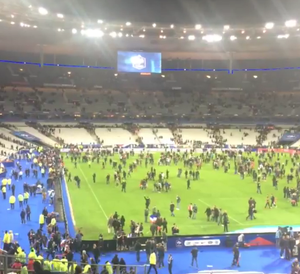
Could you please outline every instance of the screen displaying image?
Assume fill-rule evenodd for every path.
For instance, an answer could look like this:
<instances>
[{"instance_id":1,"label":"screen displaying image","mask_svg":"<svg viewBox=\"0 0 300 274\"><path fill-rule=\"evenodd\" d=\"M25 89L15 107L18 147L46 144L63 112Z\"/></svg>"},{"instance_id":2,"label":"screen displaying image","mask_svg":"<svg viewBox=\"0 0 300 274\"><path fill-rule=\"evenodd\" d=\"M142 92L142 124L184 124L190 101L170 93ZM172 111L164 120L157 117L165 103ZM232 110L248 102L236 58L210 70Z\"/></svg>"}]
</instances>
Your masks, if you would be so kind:
<instances>
[{"instance_id":1,"label":"screen displaying image","mask_svg":"<svg viewBox=\"0 0 300 274\"><path fill-rule=\"evenodd\" d=\"M117 67L119 72L123 72L144 73L161 73L161 53L151 52L127 52L119 51L118 54L118 63Z\"/></svg>"}]
</instances>

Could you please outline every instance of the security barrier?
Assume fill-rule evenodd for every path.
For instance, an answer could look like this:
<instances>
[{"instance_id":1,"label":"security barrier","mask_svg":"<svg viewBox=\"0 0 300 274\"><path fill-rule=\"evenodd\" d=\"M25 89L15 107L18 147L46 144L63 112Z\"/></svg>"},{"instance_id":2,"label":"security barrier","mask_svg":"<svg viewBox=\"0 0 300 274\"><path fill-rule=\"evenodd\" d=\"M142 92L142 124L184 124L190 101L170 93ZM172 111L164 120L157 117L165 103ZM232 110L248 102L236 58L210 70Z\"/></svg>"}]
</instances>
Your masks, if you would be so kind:
<instances>
[{"instance_id":1,"label":"security barrier","mask_svg":"<svg viewBox=\"0 0 300 274\"><path fill-rule=\"evenodd\" d=\"M99 273L108 266L104 263L105 264L96 264L94 265L90 264L91 270L87 272L84 271L85 264L81 264L76 262L69 262L65 263L60 260L55 262L51 261L36 259L31 259L25 258L24 261L12 255L8 255L3 252L0 256L0 274L15 273L23 273L22 268L27 268L29 273L34 273L32 264L36 261L40 263L43 268L49 270L46 266L50 265L50 271L53 273L63 273L74 274L76 266L81 266L83 271L82 273ZM146 274L147 272L148 265L115 265L109 264L113 269L115 274ZM69 270L65 271L66 267ZM105 261L105 259L102 260ZM50 264L47 263L50 262Z\"/></svg>"}]
</instances>

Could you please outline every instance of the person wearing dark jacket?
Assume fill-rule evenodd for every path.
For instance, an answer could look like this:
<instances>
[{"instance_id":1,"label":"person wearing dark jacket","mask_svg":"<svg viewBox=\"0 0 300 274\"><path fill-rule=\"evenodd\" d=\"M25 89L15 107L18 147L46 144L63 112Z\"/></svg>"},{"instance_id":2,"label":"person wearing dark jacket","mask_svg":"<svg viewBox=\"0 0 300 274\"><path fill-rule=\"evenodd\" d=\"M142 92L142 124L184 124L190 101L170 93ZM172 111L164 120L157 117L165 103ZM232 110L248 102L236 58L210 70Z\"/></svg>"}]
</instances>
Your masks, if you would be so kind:
<instances>
[{"instance_id":1,"label":"person wearing dark jacket","mask_svg":"<svg viewBox=\"0 0 300 274\"><path fill-rule=\"evenodd\" d=\"M140 251L142 248L141 244L138 239L135 245L136 257L137 262L141 261L140 260Z\"/></svg>"},{"instance_id":2,"label":"person wearing dark jacket","mask_svg":"<svg viewBox=\"0 0 300 274\"><path fill-rule=\"evenodd\" d=\"M127 272L126 269L126 263L122 257L119 262L120 268L119 272L122 274Z\"/></svg>"},{"instance_id":3,"label":"person wearing dark jacket","mask_svg":"<svg viewBox=\"0 0 300 274\"><path fill-rule=\"evenodd\" d=\"M113 271L115 272L117 268L117 265L119 265L119 259L117 253L113 258L111 262L111 263L113 267Z\"/></svg>"},{"instance_id":4,"label":"person wearing dark jacket","mask_svg":"<svg viewBox=\"0 0 300 274\"><path fill-rule=\"evenodd\" d=\"M50 274L52 273L48 270L43 270L41 263L37 261L36 260L33 264L34 272L36 274Z\"/></svg>"},{"instance_id":5,"label":"person wearing dark jacket","mask_svg":"<svg viewBox=\"0 0 300 274\"><path fill-rule=\"evenodd\" d=\"M100 255L100 251L99 247L95 244L93 246L93 252L92 250L96 264L98 264Z\"/></svg>"}]
</instances>

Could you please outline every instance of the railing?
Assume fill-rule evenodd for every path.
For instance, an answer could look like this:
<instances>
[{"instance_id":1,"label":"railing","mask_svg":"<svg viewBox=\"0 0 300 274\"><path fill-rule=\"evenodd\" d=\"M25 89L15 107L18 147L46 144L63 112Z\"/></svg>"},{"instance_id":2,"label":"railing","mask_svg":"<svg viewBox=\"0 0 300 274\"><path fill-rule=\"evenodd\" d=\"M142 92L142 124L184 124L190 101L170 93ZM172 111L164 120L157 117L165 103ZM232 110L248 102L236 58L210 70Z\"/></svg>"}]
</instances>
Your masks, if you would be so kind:
<instances>
[{"instance_id":1,"label":"railing","mask_svg":"<svg viewBox=\"0 0 300 274\"><path fill-rule=\"evenodd\" d=\"M50 260L30 259L26 258L24 261L16 256L8 255L3 250L0 256L0 272L5 274L10 273L21 273L23 267L27 267L29 273L34 273L33 269L29 266L36 261L40 263L44 270L49 270L53 273L63 273L74 274L75 272L76 266L80 266L84 269L85 264L81 264L76 262L69 262L65 263L60 260L51 264ZM146 274L147 272L148 265L111 265L115 274L131 273L132 274ZM104 263L105 264L89 264L93 270L94 268L96 273L101 273L102 270L108 266ZM23 266L18 265L19 260ZM50 261L50 264L46 263Z\"/></svg>"}]
</instances>

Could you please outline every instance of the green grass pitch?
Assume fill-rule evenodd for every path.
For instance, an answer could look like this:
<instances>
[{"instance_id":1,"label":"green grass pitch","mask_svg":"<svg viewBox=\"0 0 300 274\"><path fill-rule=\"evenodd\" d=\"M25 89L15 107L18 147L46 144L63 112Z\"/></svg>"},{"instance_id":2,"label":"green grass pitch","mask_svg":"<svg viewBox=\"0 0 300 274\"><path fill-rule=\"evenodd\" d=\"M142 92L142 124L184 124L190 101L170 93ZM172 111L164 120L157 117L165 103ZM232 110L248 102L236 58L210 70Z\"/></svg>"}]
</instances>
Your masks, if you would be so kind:
<instances>
[{"instance_id":1,"label":"green grass pitch","mask_svg":"<svg viewBox=\"0 0 300 274\"><path fill-rule=\"evenodd\" d=\"M113 181L114 171L108 162L104 171L102 165L94 162L90 169L87 163L79 163L76 170L69 159L65 159L65 164L73 176L78 175L81 179L81 186L79 190L74 182L67 182L76 228L82 228L85 240L95 240L101 232L106 239L112 239L112 234L108 236L107 227L107 218L116 211L126 219L125 230L129 232L130 219L139 222L144 222L144 195L148 195L151 199L150 210L155 206L160 210L162 217L167 218L169 232L174 222L179 227L181 235L205 234L214 234L223 233L223 227L211 222L207 222L204 212L208 205L220 207L228 212L230 222L229 227L230 231L256 226L281 225L294 225L299 224L298 220L299 208L291 206L290 201L283 198L283 187L287 184L285 179L279 180L277 192L272 185L271 176L262 182L262 195L256 193L256 186L251 177L246 177L242 181L239 175L234 175L233 164L226 175L223 170L212 170L212 164L203 164L200 173L200 181L191 181L191 189L187 191L187 185L183 173L182 178L177 178L177 170L180 165L160 166L156 165L160 153L154 153L155 165L158 174L169 169L169 181L172 185L171 191L167 193L163 192L159 193L153 191L152 183L150 182L147 190L141 190L139 186L140 180L144 178L150 167L139 166L127 181L127 193L121 193L121 186L116 186ZM252 196L257 200L257 209L256 220L246 221L248 210L248 199ZM176 204L176 195L181 196L181 210L175 211L175 217L170 217L169 205L172 200ZM266 196L274 194L277 199L277 209L264 209ZM198 207L198 214L196 220L189 219L187 208L189 203L195 203ZM144 224L144 234L150 237L149 224ZM105 176L111 173L111 183L107 186ZM93 184L92 175L95 171L98 180ZM296 179L289 186L296 187ZM128 160L127 165L135 159L132 157ZM119 155L115 154L114 159L118 160ZM290 155L282 155L283 160Z\"/></svg>"}]
</instances>

